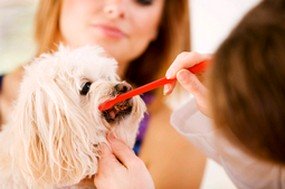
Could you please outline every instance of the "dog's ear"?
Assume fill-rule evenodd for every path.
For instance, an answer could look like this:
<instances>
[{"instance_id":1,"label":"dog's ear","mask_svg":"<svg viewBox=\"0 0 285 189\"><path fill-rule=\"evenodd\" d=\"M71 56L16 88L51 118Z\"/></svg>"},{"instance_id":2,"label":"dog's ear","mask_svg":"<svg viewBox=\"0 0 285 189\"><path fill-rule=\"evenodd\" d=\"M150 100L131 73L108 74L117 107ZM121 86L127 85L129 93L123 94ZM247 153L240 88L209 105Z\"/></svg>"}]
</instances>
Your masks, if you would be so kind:
<instances>
[{"instance_id":1,"label":"dog's ear","mask_svg":"<svg viewBox=\"0 0 285 189\"><path fill-rule=\"evenodd\" d=\"M16 104L15 113L16 119L14 125L17 125L17 132L19 132L19 140L23 148L23 154L19 154L23 160L26 167L22 172L34 182L43 184L52 183L59 186L63 184L75 184L85 177L96 173L97 165L97 160L93 145L90 141L90 135L96 135L95 130L91 129L96 127L87 124L91 124L79 104L75 93L69 89L68 86L59 85L55 80L46 82L34 81L24 81L22 84L19 98Z\"/></svg>"}]
</instances>

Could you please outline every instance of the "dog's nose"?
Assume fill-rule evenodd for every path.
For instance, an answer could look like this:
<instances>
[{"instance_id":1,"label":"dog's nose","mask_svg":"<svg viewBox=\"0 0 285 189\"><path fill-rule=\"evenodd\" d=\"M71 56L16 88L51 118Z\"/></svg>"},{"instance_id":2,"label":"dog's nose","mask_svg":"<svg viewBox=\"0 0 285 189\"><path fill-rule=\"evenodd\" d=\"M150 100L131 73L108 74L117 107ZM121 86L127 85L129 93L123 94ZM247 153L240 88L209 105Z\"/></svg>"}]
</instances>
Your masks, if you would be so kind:
<instances>
[{"instance_id":1,"label":"dog's nose","mask_svg":"<svg viewBox=\"0 0 285 189\"><path fill-rule=\"evenodd\" d=\"M125 93L131 90L132 89L131 85L125 82L121 82L123 83L116 84L114 87L116 93L119 94Z\"/></svg>"}]
</instances>

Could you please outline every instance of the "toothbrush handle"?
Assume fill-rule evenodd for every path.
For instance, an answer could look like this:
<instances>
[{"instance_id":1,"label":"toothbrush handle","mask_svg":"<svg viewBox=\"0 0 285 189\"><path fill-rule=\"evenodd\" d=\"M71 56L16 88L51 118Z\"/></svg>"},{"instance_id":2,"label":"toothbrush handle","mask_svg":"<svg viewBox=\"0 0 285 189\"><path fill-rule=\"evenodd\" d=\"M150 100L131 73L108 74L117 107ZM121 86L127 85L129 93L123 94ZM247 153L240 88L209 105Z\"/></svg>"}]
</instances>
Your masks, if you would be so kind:
<instances>
[{"instance_id":1,"label":"toothbrush handle","mask_svg":"<svg viewBox=\"0 0 285 189\"><path fill-rule=\"evenodd\" d=\"M175 79L166 79L165 77L160 79L159 79L147 84L132 90L123 94L116 96L115 98L105 102L99 105L99 110L102 111L109 109L117 103L121 102L130 98L134 96L139 95L152 90L156 88L160 87L166 84L171 83L177 79L173 78ZM198 74L204 71L205 71L206 68L208 63L206 62L202 62L200 63L195 65L187 69L188 70L193 73L196 74Z\"/></svg>"}]
</instances>

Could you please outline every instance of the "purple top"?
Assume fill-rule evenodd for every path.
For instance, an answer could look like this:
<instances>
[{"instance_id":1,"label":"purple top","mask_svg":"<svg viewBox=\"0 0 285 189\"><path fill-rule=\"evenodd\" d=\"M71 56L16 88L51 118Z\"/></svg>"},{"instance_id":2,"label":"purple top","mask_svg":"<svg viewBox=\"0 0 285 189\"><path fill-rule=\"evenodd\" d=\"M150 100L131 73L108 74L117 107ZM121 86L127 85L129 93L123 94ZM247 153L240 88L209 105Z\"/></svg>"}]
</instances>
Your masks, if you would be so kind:
<instances>
[{"instance_id":1,"label":"purple top","mask_svg":"<svg viewBox=\"0 0 285 189\"><path fill-rule=\"evenodd\" d=\"M138 155L138 154L140 151L141 146L146 132L149 124L150 117L151 115L145 112L143 120L140 122L139 129L135 144L133 148L134 152ZM154 98L155 97L151 94L145 94L141 96L141 97L146 104L147 105L151 104Z\"/></svg>"},{"instance_id":2,"label":"purple top","mask_svg":"<svg viewBox=\"0 0 285 189\"><path fill-rule=\"evenodd\" d=\"M0 92L2 90L2 86L3 80L4 75L0 75Z\"/></svg>"}]
</instances>

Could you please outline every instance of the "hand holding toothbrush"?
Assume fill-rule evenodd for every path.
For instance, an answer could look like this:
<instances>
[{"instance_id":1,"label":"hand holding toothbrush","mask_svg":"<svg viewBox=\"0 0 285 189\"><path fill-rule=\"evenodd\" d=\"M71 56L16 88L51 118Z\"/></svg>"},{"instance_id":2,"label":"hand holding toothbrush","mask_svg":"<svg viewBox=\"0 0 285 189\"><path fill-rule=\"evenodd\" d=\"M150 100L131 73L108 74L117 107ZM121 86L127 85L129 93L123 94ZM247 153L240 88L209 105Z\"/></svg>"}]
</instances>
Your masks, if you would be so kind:
<instances>
[{"instance_id":1,"label":"hand holding toothbrush","mask_svg":"<svg viewBox=\"0 0 285 189\"><path fill-rule=\"evenodd\" d=\"M175 77L176 72L177 72L181 69L193 74L198 74L206 70L207 67L210 59L210 56L206 55L201 55L197 53L191 52L193 53L188 53L184 52L177 56L177 57L173 63L170 67L167 73L166 78L162 78L135 89L123 94L117 96L112 99L107 101L103 103L98 107L100 111L104 111L110 108L116 104L132 97L149 91L159 87L165 85L164 95L165 94L170 94L172 91L175 85L176 78ZM191 91L188 90L190 93Z\"/></svg>"},{"instance_id":2,"label":"hand holding toothbrush","mask_svg":"<svg viewBox=\"0 0 285 189\"><path fill-rule=\"evenodd\" d=\"M196 99L197 105L200 111L206 115L209 116L209 112L207 99L208 91L206 87L202 84L195 74L189 72L186 68L192 67L202 62L210 62L212 57L211 55L207 54L201 54L194 52L184 52L180 54L179 54L169 68L166 73L166 77L167 79L171 79L176 78L177 80L185 90L192 94L193 94ZM175 86L175 82L173 82L165 85L163 90L165 95L167 95L171 93Z\"/></svg>"}]
</instances>

